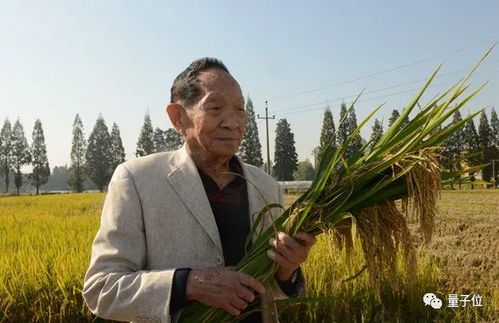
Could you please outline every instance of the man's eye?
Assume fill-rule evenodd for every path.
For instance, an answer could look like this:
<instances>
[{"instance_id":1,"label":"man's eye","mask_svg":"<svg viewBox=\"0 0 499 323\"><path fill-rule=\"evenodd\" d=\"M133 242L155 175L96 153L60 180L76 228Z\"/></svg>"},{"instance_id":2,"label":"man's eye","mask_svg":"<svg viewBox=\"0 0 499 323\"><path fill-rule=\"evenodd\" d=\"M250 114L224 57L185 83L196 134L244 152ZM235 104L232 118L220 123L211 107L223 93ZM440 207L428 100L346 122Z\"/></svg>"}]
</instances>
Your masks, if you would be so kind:
<instances>
[{"instance_id":1,"label":"man's eye","mask_svg":"<svg viewBox=\"0 0 499 323\"><path fill-rule=\"evenodd\" d=\"M207 110L217 111L221 109L221 108L217 106L215 107L211 107Z\"/></svg>"}]
</instances>

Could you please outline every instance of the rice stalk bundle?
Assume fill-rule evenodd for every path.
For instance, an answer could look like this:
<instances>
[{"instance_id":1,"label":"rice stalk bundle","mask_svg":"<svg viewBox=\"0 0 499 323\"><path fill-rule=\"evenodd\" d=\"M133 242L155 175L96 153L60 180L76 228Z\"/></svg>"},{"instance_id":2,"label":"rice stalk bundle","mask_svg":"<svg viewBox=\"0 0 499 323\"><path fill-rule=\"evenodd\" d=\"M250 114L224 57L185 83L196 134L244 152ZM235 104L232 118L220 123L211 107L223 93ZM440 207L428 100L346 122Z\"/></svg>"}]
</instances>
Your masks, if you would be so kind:
<instances>
[{"instance_id":1,"label":"rice stalk bundle","mask_svg":"<svg viewBox=\"0 0 499 323\"><path fill-rule=\"evenodd\" d=\"M430 241L433 227L437 201L441 186L457 180L463 182L462 174L474 172L486 166L481 165L453 172L443 172L437 157L444 141L482 111L480 109L457 123L441 126L457 111L477 95L484 85L466 95L470 76L490 52L492 47L473 68L469 74L449 89L422 106L419 101L440 70L441 65L433 72L421 89L403 110L399 117L387 130L377 143L369 142L349 158L345 157L351 143L362 128L383 105L379 106L362 121L345 142L335 150L328 148L323 154L312 186L274 221L274 225L259 234L252 246L237 266L235 270L251 275L266 285L272 280L277 270L277 265L267 257L266 251L270 248L268 241L279 231L283 231L294 237L301 230L315 235L333 232L338 236L348 239L351 224L355 223L357 233L361 243L370 279L379 299L381 282L386 281L396 289L400 282L397 276L397 257L402 256L408 277L414 276L416 263L411 236L407 224L407 218L411 216L419 220L420 231L426 243ZM180 322L223 322L240 320L244 315L234 318L223 310L208 307L199 303L195 303L183 309ZM263 216L268 216L270 209L283 206L277 205L268 205L260 213L250 235L254 234L255 228ZM411 113L416 115L407 123L403 122ZM401 207L397 207L396 200L402 200ZM359 97L350 105L351 110Z\"/></svg>"}]
</instances>

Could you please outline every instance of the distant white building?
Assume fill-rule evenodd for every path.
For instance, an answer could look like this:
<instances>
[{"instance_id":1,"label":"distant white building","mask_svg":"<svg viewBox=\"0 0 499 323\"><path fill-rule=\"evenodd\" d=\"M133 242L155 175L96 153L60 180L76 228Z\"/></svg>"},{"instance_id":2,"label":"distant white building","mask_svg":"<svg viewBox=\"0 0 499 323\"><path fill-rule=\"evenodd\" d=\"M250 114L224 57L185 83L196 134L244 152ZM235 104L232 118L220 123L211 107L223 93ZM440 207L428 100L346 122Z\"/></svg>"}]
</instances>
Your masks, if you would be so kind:
<instances>
[{"instance_id":1,"label":"distant white building","mask_svg":"<svg viewBox=\"0 0 499 323\"><path fill-rule=\"evenodd\" d=\"M279 181L278 183L281 188L284 192L285 193L302 193L304 192L311 187L312 183L312 181Z\"/></svg>"}]
</instances>

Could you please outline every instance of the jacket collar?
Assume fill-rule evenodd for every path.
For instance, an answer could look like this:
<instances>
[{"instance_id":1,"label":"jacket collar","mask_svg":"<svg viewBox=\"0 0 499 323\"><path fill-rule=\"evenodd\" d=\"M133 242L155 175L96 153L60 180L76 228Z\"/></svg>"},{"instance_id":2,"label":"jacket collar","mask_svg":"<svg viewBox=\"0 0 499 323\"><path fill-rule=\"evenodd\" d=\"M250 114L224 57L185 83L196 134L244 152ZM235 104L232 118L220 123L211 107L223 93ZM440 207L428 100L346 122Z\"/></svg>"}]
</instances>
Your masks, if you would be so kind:
<instances>
[{"instance_id":1,"label":"jacket collar","mask_svg":"<svg viewBox=\"0 0 499 323\"><path fill-rule=\"evenodd\" d=\"M188 153L184 144L182 148L175 152L171 161L173 170L167 176L172 186L181 199L210 237L217 248L222 254L222 248L218 230L215 222L213 213L204 189L202 182L195 164Z\"/></svg>"},{"instance_id":2,"label":"jacket collar","mask_svg":"<svg viewBox=\"0 0 499 323\"><path fill-rule=\"evenodd\" d=\"M210 237L213 242L222 254L222 248L219 234L213 213L196 166L188 152L184 143L183 147L175 152L170 160L171 170L166 176L181 199ZM252 226L262 207L266 205L265 198L261 195L265 193L265 188L258 182L258 178L250 168L236 156L237 160L241 166L243 175L247 181L247 186L250 220ZM259 225L259 230L263 224L263 220Z\"/></svg>"}]
</instances>

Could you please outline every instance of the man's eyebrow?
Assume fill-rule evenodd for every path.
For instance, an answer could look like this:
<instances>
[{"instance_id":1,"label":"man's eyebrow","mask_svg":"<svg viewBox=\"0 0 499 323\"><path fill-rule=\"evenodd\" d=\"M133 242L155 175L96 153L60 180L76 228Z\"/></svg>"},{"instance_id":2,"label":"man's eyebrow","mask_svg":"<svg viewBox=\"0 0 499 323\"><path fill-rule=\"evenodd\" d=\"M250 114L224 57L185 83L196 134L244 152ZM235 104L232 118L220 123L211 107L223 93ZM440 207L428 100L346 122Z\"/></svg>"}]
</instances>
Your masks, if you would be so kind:
<instances>
[{"instance_id":1,"label":"man's eyebrow","mask_svg":"<svg viewBox=\"0 0 499 323\"><path fill-rule=\"evenodd\" d=\"M207 103L217 102L219 101L218 98L210 93L210 95L209 93L205 101Z\"/></svg>"}]
</instances>

